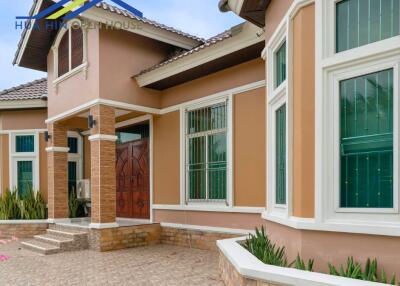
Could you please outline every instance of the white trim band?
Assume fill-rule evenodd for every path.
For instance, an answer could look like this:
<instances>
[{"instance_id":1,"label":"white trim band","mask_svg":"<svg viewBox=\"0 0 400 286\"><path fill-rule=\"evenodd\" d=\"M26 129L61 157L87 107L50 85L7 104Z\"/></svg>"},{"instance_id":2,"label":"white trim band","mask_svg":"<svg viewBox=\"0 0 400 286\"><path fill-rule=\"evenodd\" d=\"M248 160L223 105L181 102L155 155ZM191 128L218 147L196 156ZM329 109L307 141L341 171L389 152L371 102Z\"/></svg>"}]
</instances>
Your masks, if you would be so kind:
<instances>
[{"instance_id":1,"label":"white trim band","mask_svg":"<svg viewBox=\"0 0 400 286\"><path fill-rule=\"evenodd\" d=\"M153 210L163 210L184 211L188 211L209 212L219 212L232 213L255 214L262 214L265 210L265 208L255 207L231 207L223 205L214 205L207 203L202 205L198 204L180 205L169 205L157 204L153 205Z\"/></svg>"},{"instance_id":2,"label":"white trim band","mask_svg":"<svg viewBox=\"0 0 400 286\"><path fill-rule=\"evenodd\" d=\"M68 153L70 149L69 147L48 147L44 150L46 150L46 152L53 152Z\"/></svg>"},{"instance_id":3,"label":"white trim band","mask_svg":"<svg viewBox=\"0 0 400 286\"><path fill-rule=\"evenodd\" d=\"M92 142L95 141L109 141L113 142L117 141L118 137L114 135L96 134L88 137L88 140Z\"/></svg>"},{"instance_id":4,"label":"white trim band","mask_svg":"<svg viewBox=\"0 0 400 286\"><path fill-rule=\"evenodd\" d=\"M176 228L176 229L189 230L190 230L219 233L227 234L242 235L247 235L251 233L255 232L251 230L240 229L236 229L220 227L203 226L195 225L180 224L172 223L160 223L161 227Z\"/></svg>"},{"instance_id":5,"label":"white trim band","mask_svg":"<svg viewBox=\"0 0 400 286\"><path fill-rule=\"evenodd\" d=\"M115 222L116 223L91 223L89 224L89 228L94 229L100 229L117 228L121 226L119 224Z\"/></svg>"}]
</instances>

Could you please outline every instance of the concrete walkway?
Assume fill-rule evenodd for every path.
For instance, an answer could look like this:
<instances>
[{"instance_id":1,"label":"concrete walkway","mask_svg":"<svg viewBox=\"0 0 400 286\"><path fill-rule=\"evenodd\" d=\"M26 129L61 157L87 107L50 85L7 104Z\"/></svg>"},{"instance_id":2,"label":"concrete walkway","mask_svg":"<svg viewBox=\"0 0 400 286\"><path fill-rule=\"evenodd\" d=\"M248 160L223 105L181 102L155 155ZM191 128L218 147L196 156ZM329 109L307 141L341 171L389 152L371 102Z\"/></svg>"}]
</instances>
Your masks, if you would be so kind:
<instances>
[{"instance_id":1,"label":"concrete walkway","mask_svg":"<svg viewBox=\"0 0 400 286\"><path fill-rule=\"evenodd\" d=\"M15 243L0 246L0 255L10 256L9 260L0 262L0 285L41 285L134 285L153 286L169 285L223 286L218 273L218 254L213 252L178 247L163 245L103 253L91 251L85 251L64 253L48 256L42 256L20 249L20 243Z\"/></svg>"}]
</instances>

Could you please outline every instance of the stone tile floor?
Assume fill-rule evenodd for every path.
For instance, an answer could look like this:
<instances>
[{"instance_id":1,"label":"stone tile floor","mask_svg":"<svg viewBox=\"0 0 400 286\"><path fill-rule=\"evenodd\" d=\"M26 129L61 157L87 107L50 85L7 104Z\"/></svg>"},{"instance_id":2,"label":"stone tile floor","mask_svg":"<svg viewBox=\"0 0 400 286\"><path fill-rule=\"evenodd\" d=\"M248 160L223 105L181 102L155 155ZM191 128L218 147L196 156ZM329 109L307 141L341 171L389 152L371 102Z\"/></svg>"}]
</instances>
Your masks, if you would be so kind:
<instances>
[{"instance_id":1,"label":"stone tile floor","mask_svg":"<svg viewBox=\"0 0 400 286\"><path fill-rule=\"evenodd\" d=\"M214 252L163 245L101 253L89 250L77 252L70 252L47 256L42 256L20 249L20 244L16 242L11 244L0 246L0 255L6 255L12 257L7 261L0 262L0 285L4 286L9 285L33 285L97 285L139 285L143 286L152 285L156 286L165 285L171 286L175 285L218 286L223 286L218 271L218 254Z\"/></svg>"}]
</instances>

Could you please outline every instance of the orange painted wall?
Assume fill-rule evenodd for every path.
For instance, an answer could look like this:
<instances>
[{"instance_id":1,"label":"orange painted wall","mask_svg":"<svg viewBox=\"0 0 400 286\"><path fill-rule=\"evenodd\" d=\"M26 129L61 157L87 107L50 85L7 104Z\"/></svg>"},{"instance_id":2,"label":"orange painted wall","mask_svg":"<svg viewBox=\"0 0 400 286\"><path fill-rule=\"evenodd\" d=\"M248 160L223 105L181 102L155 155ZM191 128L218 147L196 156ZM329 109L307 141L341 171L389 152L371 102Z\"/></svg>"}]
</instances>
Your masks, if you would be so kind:
<instances>
[{"instance_id":1,"label":"orange painted wall","mask_svg":"<svg viewBox=\"0 0 400 286\"><path fill-rule=\"evenodd\" d=\"M0 162L1 166L0 165L1 185L1 191L5 190L9 188L9 136L4 134L0 136L0 150L1 158Z\"/></svg>"},{"instance_id":2,"label":"orange painted wall","mask_svg":"<svg viewBox=\"0 0 400 286\"><path fill-rule=\"evenodd\" d=\"M265 88L260 88L251 91L235 95L234 98L234 190L234 206L264 207L266 203L266 112L266 95Z\"/></svg>"},{"instance_id":3,"label":"orange painted wall","mask_svg":"<svg viewBox=\"0 0 400 286\"><path fill-rule=\"evenodd\" d=\"M180 115L179 111L177 111L154 118L154 129L153 133L154 137L153 150L154 161L154 166L153 170L154 174L154 196L153 200L155 204L180 204Z\"/></svg>"},{"instance_id":4,"label":"orange painted wall","mask_svg":"<svg viewBox=\"0 0 400 286\"><path fill-rule=\"evenodd\" d=\"M2 125L2 130L6 130L43 129L47 128L45 121L47 118L47 109L39 109L37 110L31 110L9 111L1 111Z\"/></svg>"},{"instance_id":5,"label":"orange painted wall","mask_svg":"<svg viewBox=\"0 0 400 286\"><path fill-rule=\"evenodd\" d=\"M315 39L314 30L315 32L314 13L315 9L314 4L301 8L293 20L293 215L300 217L314 217L314 177L315 168L314 164L315 152L315 146L314 141L315 135L315 122L314 118L315 110L315 51L314 47Z\"/></svg>"},{"instance_id":6,"label":"orange painted wall","mask_svg":"<svg viewBox=\"0 0 400 286\"><path fill-rule=\"evenodd\" d=\"M270 4L266 12L265 29L265 34L266 42L268 42L286 13L293 2L293 0L275 0L270 2Z\"/></svg>"}]
</instances>

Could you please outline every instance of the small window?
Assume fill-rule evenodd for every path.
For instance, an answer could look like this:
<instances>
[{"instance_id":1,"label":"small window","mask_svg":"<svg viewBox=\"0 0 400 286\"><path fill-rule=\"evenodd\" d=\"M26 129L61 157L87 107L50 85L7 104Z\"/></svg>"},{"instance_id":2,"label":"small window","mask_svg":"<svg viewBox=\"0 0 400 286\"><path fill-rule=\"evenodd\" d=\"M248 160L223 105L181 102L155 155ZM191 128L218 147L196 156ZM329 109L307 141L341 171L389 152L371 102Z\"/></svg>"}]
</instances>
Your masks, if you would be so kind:
<instances>
[{"instance_id":1,"label":"small window","mask_svg":"<svg viewBox=\"0 0 400 286\"><path fill-rule=\"evenodd\" d=\"M58 49L58 77L62 76L75 68L79 66L83 63L83 30L79 27L73 26L64 34L59 44Z\"/></svg>"},{"instance_id":2,"label":"small window","mask_svg":"<svg viewBox=\"0 0 400 286\"><path fill-rule=\"evenodd\" d=\"M276 111L276 177L276 198L275 203L278 205L286 205L286 104L285 104Z\"/></svg>"},{"instance_id":3,"label":"small window","mask_svg":"<svg viewBox=\"0 0 400 286\"><path fill-rule=\"evenodd\" d=\"M280 47L277 51L275 56L276 66L276 87L280 86L286 79L286 40Z\"/></svg>"},{"instance_id":4,"label":"small window","mask_svg":"<svg viewBox=\"0 0 400 286\"><path fill-rule=\"evenodd\" d=\"M149 138L149 124L139 124L141 125L136 125L129 127L117 130L116 134L118 138L117 140L117 144L123 144L129 142L131 142L144 139Z\"/></svg>"},{"instance_id":5,"label":"small window","mask_svg":"<svg viewBox=\"0 0 400 286\"><path fill-rule=\"evenodd\" d=\"M78 138L74 137L68 137L68 141L69 153L73 154L77 154L78 152Z\"/></svg>"},{"instance_id":6,"label":"small window","mask_svg":"<svg viewBox=\"0 0 400 286\"><path fill-rule=\"evenodd\" d=\"M340 52L351 49L399 35L400 31L399 17L400 13L400 0L343 0L336 3L336 51Z\"/></svg>"},{"instance_id":7,"label":"small window","mask_svg":"<svg viewBox=\"0 0 400 286\"><path fill-rule=\"evenodd\" d=\"M187 112L187 132L186 136L187 148L186 166L188 195L190 201L219 201L227 199L227 107L226 102L219 104Z\"/></svg>"},{"instance_id":8,"label":"small window","mask_svg":"<svg viewBox=\"0 0 400 286\"><path fill-rule=\"evenodd\" d=\"M17 153L30 153L35 152L34 147L34 135L29 135L25 136L16 136L15 139L16 140L15 145L16 143L15 149Z\"/></svg>"},{"instance_id":9,"label":"small window","mask_svg":"<svg viewBox=\"0 0 400 286\"><path fill-rule=\"evenodd\" d=\"M340 207L345 208L393 208L393 99L393 69L391 69L346 80L340 82L340 124L341 128L340 149L341 182L340 195Z\"/></svg>"}]
</instances>

